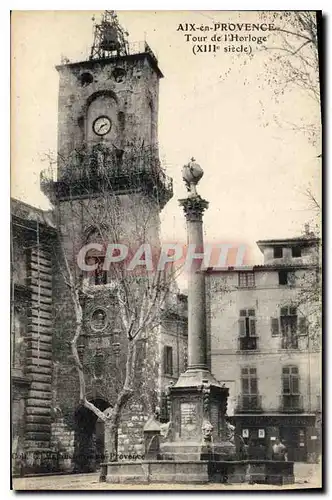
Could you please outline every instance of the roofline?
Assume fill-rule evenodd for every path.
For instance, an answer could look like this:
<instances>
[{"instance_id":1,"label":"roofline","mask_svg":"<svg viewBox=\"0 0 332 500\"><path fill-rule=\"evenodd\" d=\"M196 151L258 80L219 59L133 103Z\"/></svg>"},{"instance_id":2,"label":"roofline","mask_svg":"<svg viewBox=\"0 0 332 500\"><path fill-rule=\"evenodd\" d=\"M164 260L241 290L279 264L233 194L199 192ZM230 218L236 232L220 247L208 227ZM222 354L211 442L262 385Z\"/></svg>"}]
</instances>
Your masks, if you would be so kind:
<instances>
[{"instance_id":1,"label":"roofline","mask_svg":"<svg viewBox=\"0 0 332 500\"><path fill-rule=\"evenodd\" d=\"M45 222L40 222L34 219L28 219L24 217L16 215L11 215L11 228L16 227L20 227L24 231L30 231L37 232L39 228L39 230L47 232L48 234L56 236L57 232L56 228L49 225Z\"/></svg>"},{"instance_id":2,"label":"roofline","mask_svg":"<svg viewBox=\"0 0 332 500\"><path fill-rule=\"evenodd\" d=\"M206 274L222 273L243 272L273 271L278 270L283 270L306 269L311 269L318 268L319 264L310 263L306 264L292 264L289 263L285 264L258 265L250 266L232 267L232 266L221 268L212 268L214 267L207 268L201 271Z\"/></svg>"},{"instance_id":3,"label":"roofline","mask_svg":"<svg viewBox=\"0 0 332 500\"><path fill-rule=\"evenodd\" d=\"M321 239L316 236L312 236L308 235L309 236L303 236L291 238L263 240L259 240L255 243L259 246L277 245L290 244L302 243L311 242L316 241L314 242L319 242L320 240Z\"/></svg>"},{"instance_id":4,"label":"roofline","mask_svg":"<svg viewBox=\"0 0 332 500\"><path fill-rule=\"evenodd\" d=\"M47 221L47 215L51 214L53 210L45 210L41 209L15 198L11 197L10 201L11 207L11 226L20 226L28 230L35 230L35 226L39 225L41 227L50 232L55 234L57 231L56 226L52 224L52 221ZM31 211L33 215L33 218L28 218L27 214L24 213L24 209ZM22 207L23 213L20 213L20 207ZM24 222L24 224L19 224L19 222Z\"/></svg>"},{"instance_id":5,"label":"roofline","mask_svg":"<svg viewBox=\"0 0 332 500\"><path fill-rule=\"evenodd\" d=\"M36 207L32 205L17 198L11 197L10 198L10 202L12 203L16 203L22 205L23 205L28 208L32 209L44 214L45 213L53 211L51 210L45 210L41 208Z\"/></svg>"}]
</instances>

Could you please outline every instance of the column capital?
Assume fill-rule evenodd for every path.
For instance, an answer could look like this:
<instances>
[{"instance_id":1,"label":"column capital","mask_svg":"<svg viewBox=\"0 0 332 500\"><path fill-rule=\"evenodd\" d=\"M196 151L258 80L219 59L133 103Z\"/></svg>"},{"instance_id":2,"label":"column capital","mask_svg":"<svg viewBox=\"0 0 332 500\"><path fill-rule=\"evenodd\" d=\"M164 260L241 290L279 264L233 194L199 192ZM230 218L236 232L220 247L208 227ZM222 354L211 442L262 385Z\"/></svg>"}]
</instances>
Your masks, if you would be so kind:
<instances>
[{"instance_id":1,"label":"column capital","mask_svg":"<svg viewBox=\"0 0 332 500\"><path fill-rule=\"evenodd\" d=\"M179 200L179 204L183 207L185 215L187 221L197 221L201 222L204 211L209 207L209 203L198 195L189 197Z\"/></svg>"}]
</instances>

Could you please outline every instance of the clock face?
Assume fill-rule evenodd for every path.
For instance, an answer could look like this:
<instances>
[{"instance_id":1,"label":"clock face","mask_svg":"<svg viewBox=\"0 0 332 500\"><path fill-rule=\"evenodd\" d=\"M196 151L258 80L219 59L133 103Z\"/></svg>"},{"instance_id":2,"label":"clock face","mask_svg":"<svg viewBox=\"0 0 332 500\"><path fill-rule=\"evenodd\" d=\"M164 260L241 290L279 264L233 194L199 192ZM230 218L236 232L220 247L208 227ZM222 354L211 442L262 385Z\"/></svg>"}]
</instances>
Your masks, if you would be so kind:
<instances>
[{"instance_id":1,"label":"clock face","mask_svg":"<svg viewBox=\"0 0 332 500\"><path fill-rule=\"evenodd\" d=\"M94 122L93 123L93 129L94 133L100 136L102 136L106 134L110 131L111 127L111 123L110 119L106 116L101 116L97 118L96 118Z\"/></svg>"}]
</instances>

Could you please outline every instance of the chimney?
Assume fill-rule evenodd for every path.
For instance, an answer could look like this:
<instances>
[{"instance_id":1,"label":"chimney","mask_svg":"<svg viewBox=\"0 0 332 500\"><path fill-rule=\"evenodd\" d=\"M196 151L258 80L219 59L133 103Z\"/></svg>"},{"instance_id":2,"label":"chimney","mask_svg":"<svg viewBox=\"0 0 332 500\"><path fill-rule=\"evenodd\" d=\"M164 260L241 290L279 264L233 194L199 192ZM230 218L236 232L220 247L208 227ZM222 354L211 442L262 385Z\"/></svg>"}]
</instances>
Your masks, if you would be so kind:
<instances>
[{"instance_id":1,"label":"chimney","mask_svg":"<svg viewBox=\"0 0 332 500\"><path fill-rule=\"evenodd\" d=\"M305 223L304 227L304 231L306 236L309 236L310 232L310 227L309 223Z\"/></svg>"}]
</instances>

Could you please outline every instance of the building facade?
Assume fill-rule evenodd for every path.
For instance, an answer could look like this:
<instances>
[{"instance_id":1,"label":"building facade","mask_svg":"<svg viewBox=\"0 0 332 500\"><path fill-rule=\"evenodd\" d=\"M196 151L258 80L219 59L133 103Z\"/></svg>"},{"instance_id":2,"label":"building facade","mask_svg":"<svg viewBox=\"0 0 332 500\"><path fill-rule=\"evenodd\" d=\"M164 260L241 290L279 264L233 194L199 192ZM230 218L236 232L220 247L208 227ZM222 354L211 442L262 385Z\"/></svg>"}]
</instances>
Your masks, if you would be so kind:
<instances>
[{"instance_id":1,"label":"building facade","mask_svg":"<svg viewBox=\"0 0 332 500\"><path fill-rule=\"evenodd\" d=\"M129 345L128 327L124 332L123 301L118 292L120 285L127 293L126 312L140 310L142 297L153 277L136 275L125 276L112 266L105 266L108 243L123 244L132 255L143 244L149 244L155 259L160 249L160 212L173 194L171 180L166 175L159 161L157 132L159 80L162 76L156 57L145 42L131 46L126 41L114 13L106 11L100 24L95 26L95 38L89 60L59 65L58 148L56 170L51 167L41 174L41 187L55 207L41 224L32 244L24 229L17 227L15 211L25 204L13 201L13 290L12 367L14 399L14 436L24 457L23 465L16 459L15 469L25 466L25 470L49 469L84 471L94 470L105 457L104 440L104 425L91 410L82 405L77 367L72 346L73 338L79 321L81 330L77 343L77 351L84 375L87 399L100 411L112 410L126 378L126 362ZM184 367L186 346L186 298L179 294L170 275L166 301L154 324L149 323L138 343L133 382L134 395L123 407L117 435L117 452L126 456L144 454L143 427L148 417L163 404L164 385ZM81 270L76 257L83 247L91 248L85 254L85 264L92 266L94 271ZM39 219L47 216L27 205L23 222L28 226L30 213L38 213ZM23 263L33 270L24 276ZM18 356L18 345L23 346Z\"/></svg>"},{"instance_id":2,"label":"building facade","mask_svg":"<svg viewBox=\"0 0 332 500\"><path fill-rule=\"evenodd\" d=\"M237 432L249 446L249 454L254 457L271 457L271 448L276 438L281 438L287 446L289 460L302 461L315 461L320 450L321 378L320 286L319 257L319 240L310 233L299 238L256 242L265 257L263 265L239 269L229 268L218 271L208 270L207 275L208 305L208 324L212 371L218 380L226 382L230 389L229 406Z\"/></svg>"},{"instance_id":3,"label":"building facade","mask_svg":"<svg viewBox=\"0 0 332 500\"><path fill-rule=\"evenodd\" d=\"M50 213L44 212L19 201L12 199L11 210L11 352L12 437L13 471L18 474L26 462L33 461L30 450L39 451L49 447L51 427L52 389L51 383L52 375L52 275L51 248L56 238L56 230Z\"/></svg>"}]
</instances>

